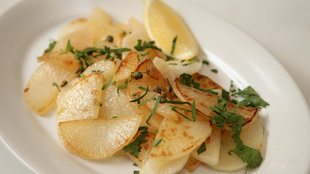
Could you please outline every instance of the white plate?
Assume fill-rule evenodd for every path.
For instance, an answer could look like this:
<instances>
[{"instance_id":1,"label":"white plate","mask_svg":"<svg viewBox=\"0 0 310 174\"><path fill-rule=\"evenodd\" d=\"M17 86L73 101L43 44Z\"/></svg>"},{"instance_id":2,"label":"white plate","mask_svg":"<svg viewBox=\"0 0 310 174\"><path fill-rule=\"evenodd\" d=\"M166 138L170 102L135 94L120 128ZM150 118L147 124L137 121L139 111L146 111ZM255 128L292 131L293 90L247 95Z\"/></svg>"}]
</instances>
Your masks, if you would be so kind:
<instances>
[{"instance_id":1,"label":"white plate","mask_svg":"<svg viewBox=\"0 0 310 174\"><path fill-rule=\"evenodd\" d=\"M61 26L70 20L82 17L87 17L94 6L99 6L106 10L116 20L127 21L130 16L134 16L142 21L142 4L140 0L128 1L86 0L82 1L66 0L43 1L39 0L28 0L20 3L3 15L0 19L0 34L1 42L0 49L1 93L0 108L1 112L0 121L0 135L2 140L11 150L20 159L34 171L40 173L131 173L135 169L130 161L122 157L114 157L110 159L94 161L82 159L71 154L64 149L57 136L54 114L52 113L45 117L37 117L26 107L23 97L23 91L26 81L38 65L36 59L47 46L51 38L56 39L57 33ZM220 72L216 75L209 72L210 68L206 67L203 71L228 88L230 78L241 88L251 84L271 106L262 112L261 117L264 123L266 135L266 143L263 164L257 169L253 170L249 173L272 174L276 173L287 174L296 173L301 174L309 172L310 158L310 141L308 133L310 133L310 119L306 103L295 83L279 63L264 49L249 37L230 24L197 6L183 0L171 0L167 3L181 14L190 27L213 66L218 68ZM218 173L201 166L195 173Z\"/></svg>"}]
</instances>

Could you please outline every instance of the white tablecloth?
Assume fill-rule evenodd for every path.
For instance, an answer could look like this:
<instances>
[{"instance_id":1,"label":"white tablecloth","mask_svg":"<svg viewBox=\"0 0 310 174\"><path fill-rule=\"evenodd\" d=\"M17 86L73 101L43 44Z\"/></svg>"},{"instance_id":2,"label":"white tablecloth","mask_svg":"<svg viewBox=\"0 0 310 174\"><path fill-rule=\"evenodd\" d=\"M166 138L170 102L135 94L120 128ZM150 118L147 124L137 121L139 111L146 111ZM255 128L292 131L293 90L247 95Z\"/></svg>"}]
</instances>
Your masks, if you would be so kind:
<instances>
[{"instance_id":1,"label":"white tablecloth","mask_svg":"<svg viewBox=\"0 0 310 174\"><path fill-rule=\"evenodd\" d=\"M306 99L309 106L310 100L310 15L310 0L222 0L189 0L225 19L232 23L251 36L273 54L276 59L282 64L294 79L298 85ZM34 173L24 165L0 142L0 173L4 173L17 174L21 173L26 174ZM0 15L2 14L20 0L0 0Z\"/></svg>"}]
</instances>

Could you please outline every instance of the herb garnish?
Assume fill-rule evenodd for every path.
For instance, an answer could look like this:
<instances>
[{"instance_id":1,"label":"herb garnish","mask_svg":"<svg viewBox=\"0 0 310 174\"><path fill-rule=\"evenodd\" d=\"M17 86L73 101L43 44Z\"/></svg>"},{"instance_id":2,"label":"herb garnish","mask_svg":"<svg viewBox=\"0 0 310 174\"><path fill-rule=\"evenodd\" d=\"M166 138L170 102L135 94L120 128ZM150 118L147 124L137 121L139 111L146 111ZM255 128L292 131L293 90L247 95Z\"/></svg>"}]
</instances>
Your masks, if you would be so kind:
<instances>
[{"instance_id":1,"label":"herb garnish","mask_svg":"<svg viewBox=\"0 0 310 174\"><path fill-rule=\"evenodd\" d=\"M177 38L179 36L175 36L172 42L172 46L171 49L170 54L173 55L175 49Z\"/></svg>"},{"instance_id":2,"label":"herb garnish","mask_svg":"<svg viewBox=\"0 0 310 174\"><path fill-rule=\"evenodd\" d=\"M148 48L150 48L161 51L161 49L155 46L155 42L153 41L148 42L144 41L143 42L142 44L142 40L139 39L137 44L134 48L138 51L143 51Z\"/></svg>"},{"instance_id":3,"label":"herb garnish","mask_svg":"<svg viewBox=\"0 0 310 174\"><path fill-rule=\"evenodd\" d=\"M102 55L106 55L105 59L108 60L108 59L112 59L115 57L119 59L121 59L121 53L126 52L131 50L128 48L111 49L110 47L105 46L103 49L101 48L90 47L80 51L79 50L73 51L72 51L74 54L74 58L78 60L79 60L81 68L80 66L79 70L75 73L82 73L88 66L92 65L92 61L90 57L90 55L97 54L93 56L96 57Z\"/></svg>"},{"instance_id":4,"label":"herb garnish","mask_svg":"<svg viewBox=\"0 0 310 174\"><path fill-rule=\"evenodd\" d=\"M53 81L52 86L55 86L57 89L59 93L60 91L58 84L55 82L54 83Z\"/></svg>"},{"instance_id":5,"label":"herb garnish","mask_svg":"<svg viewBox=\"0 0 310 174\"><path fill-rule=\"evenodd\" d=\"M135 169L134 174L139 174L139 171L136 171Z\"/></svg>"},{"instance_id":6,"label":"herb garnish","mask_svg":"<svg viewBox=\"0 0 310 174\"><path fill-rule=\"evenodd\" d=\"M49 44L48 48L46 49L45 49L44 53L48 53L52 51L54 48L57 42L58 41L52 40Z\"/></svg>"},{"instance_id":7,"label":"herb garnish","mask_svg":"<svg viewBox=\"0 0 310 174\"><path fill-rule=\"evenodd\" d=\"M205 142L203 142L197 151L198 155L205 151L206 151L206 147Z\"/></svg>"},{"instance_id":8,"label":"herb garnish","mask_svg":"<svg viewBox=\"0 0 310 174\"><path fill-rule=\"evenodd\" d=\"M173 56L166 55L166 61L176 60L175 59L177 58L171 57Z\"/></svg>"},{"instance_id":9,"label":"herb garnish","mask_svg":"<svg viewBox=\"0 0 310 174\"><path fill-rule=\"evenodd\" d=\"M181 65L183 66L187 66L192 64L196 62L199 62L199 60L194 58L194 59L189 60L191 61L187 61L189 62Z\"/></svg>"},{"instance_id":10,"label":"herb garnish","mask_svg":"<svg viewBox=\"0 0 310 174\"><path fill-rule=\"evenodd\" d=\"M140 145L148 141L144 139L148 134L148 127L144 126L141 127L139 127L138 131L141 131L140 135L132 142L123 148L123 151L126 152L130 151L130 153L136 157L138 156L139 152L141 152L141 148L142 148Z\"/></svg>"},{"instance_id":11,"label":"herb garnish","mask_svg":"<svg viewBox=\"0 0 310 174\"><path fill-rule=\"evenodd\" d=\"M232 136L233 141L235 142L236 146L236 147L228 152L231 153L229 152L234 152L240 159L248 164L247 167L252 168L258 167L261 163L262 161L262 157L259 150L244 145L240 137L242 126L245 122L243 116L239 115L235 114L237 113L227 111L226 108L227 101L219 99L218 102L218 106L210 106L210 109L218 115L211 118L212 122L216 123L216 126L222 128L224 131L225 127L225 124L231 124L232 126L232 130L234 133Z\"/></svg>"},{"instance_id":12,"label":"herb garnish","mask_svg":"<svg viewBox=\"0 0 310 174\"><path fill-rule=\"evenodd\" d=\"M119 85L117 88L117 92L119 96L119 91L120 89L124 89L127 88L128 83L133 79L131 77L126 80L124 85ZM115 81L115 83L116 83L116 82Z\"/></svg>"},{"instance_id":13,"label":"herb garnish","mask_svg":"<svg viewBox=\"0 0 310 174\"><path fill-rule=\"evenodd\" d=\"M208 66L210 64L209 61L205 60L204 59L202 63Z\"/></svg>"},{"instance_id":14,"label":"herb garnish","mask_svg":"<svg viewBox=\"0 0 310 174\"><path fill-rule=\"evenodd\" d=\"M73 49L75 48L71 45L70 38L67 42L66 49L65 47L66 52L69 52L74 53Z\"/></svg>"},{"instance_id":15,"label":"herb garnish","mask_svg":"<svg viewBox=\"0 0 310 174\"><path fill-rule=\"evenodd\" d=\"M218 70L216 69L211 69L211 72L216 73L218 73Z\"/></svg>"},{"instance_id":16,"label":"herb garnish","mask_svg":"<svg viewBox=\"0 0 310 174\"><path fill-rule=\"evenodd\" d=\"M180 75L181 81L181 83L185 85L190 87L194 87L194 88L203 92L206 92L211 94L218 95L218 93L213 91L209 89L201 89L200 87L200 83L194 81L194 77L193 79L192 75L184 73Z\"/></svg>"},{"instance_id":17,"label":"herb garnish","mask_svg":"<svg viewBox=\"0 0 310 174\"><path fill-rule=\"evenodd\" d=\"M153 145L155 147L159 145L162 141L164 139L160 138L159 139L155 139Z\"/></svg>"},{"instance_id":18,"label":"herb garnish","mask_svg":"<svg viewBox=\"0 0 310 174\"><path fill-rule=\"evenodd\" d=\"M171 105L171 110L177 113L185 118L190 121L196 121L196 112L195 105L195 101L193 101L193 103L191 105L191 110L184 108L179 107ZM189 112L193 113L192 114L192 118L190 118L187 116L178 111L177 109Z\"/></svg>"},{"instance_id":19,"label":"herb garnish","mask_svg":"<svg viewBox=\"0 0 310 174\"><path fill-rule=\"evenodd\" d=\"M268 103L262 99L254 89L250 86L249 86L243 90L239 90L239 91L232 94L232 96L239 95L244 98L243 100L238 103L238 105L249 107L258 108L260 109L269 106L269 103Z\"/></svg>"},{"instance_id":20,"label":"herb garnish","mask_svg":"<svg viewBox=\"0 0 310 174\"><path fill-rule=\"evenodd\" d=\"M104 85L102 88L102 90L105 90L108 86L112 80L112 78L110 78Z\"/></svg>"},{"instance_id":21,"label":"herb garnish","mask_svg":"<svg viewBox=\"0 0 310 174\"><path fill-rule=\"evenodd\" d=\"M157 108L160 102L161 98L161 96L158 96L157 100L156 98L156 102L153 109L151 113L146 121L147 124L150 125L149 122L149 121L153 115L154 115Z\"/></svg>"},{"instance_id":22,"label":"herb garnish","mask_svg":"<svg viewBox=\"0 0 310 174\"><path fill-rule=\"evenodd\" d=\"M129 102L138 102L136 103L140 104L140 100L147 95L148 91L150 91L147 85L147 88L141 87L137 87L140 89L145 91L145 92L142 96L137 98L137 99L132 100Z\"/></svg>"},{"instance_id":23,"label":"herb garnish","mask_svg":"<svg viewBox=\"0 0 310 174\"><path fill-rule=\"evenodd\" d=\"M95 72L102 73L105 71L96 70L92 70L91 73L97 73Z\"/></svg>"}]
</instances>

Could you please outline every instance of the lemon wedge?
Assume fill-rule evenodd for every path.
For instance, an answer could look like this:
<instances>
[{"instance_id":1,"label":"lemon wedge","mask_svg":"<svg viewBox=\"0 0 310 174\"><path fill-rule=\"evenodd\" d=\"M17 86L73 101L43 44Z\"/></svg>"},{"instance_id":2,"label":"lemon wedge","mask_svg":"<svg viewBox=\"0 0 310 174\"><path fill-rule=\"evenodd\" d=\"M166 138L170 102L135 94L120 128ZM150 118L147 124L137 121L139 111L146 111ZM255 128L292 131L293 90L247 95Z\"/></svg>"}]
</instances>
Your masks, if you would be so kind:
<instances>
[{"instance_id":1,"label":"lemon wedge","mask_svg":"<svg viewBox=\"0 0 310 174\"><path fill-rule=\"evenodd\" d=\"M158 0L144 0L144 20L146 29L149 36L164 53L172 56L180 60L188 60L196 56L199 50L198 45L194 37L189 28L183 20L175 11L162 1ZM173 46L173 40L177 37L175 44L175 49L171 55L171 51Z\"/></svg>"}]
</instances>

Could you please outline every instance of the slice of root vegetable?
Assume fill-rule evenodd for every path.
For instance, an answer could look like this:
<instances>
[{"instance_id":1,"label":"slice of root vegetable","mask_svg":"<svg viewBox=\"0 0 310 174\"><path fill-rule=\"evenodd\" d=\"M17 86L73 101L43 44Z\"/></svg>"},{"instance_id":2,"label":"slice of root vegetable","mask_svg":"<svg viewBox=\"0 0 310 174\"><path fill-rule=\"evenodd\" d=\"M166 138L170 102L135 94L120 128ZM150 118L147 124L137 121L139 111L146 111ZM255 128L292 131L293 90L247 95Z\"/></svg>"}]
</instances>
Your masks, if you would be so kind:
<instances>
[{"instance_id":1,"label":"slice of root vegetable","mask_svg":"<svg viewBox=\"0 0 310 174\"><path fill-rule=\"evenodd\" d=\"M99 110L103 83L103 76L99 73L94 73L81 79L69 90L57 100L57 108L56 117L57 123L62 122L74 120L81 120L91 118L93 119L98 117Z\"/></svg>"},{"instance_id":2,"label":"slice of root vegetable","mask_svg":"<svg viewBox=\"0 0 310 174\"><path fill-rule=\"evenodd\" d=\"M189 87L181 83L181 81L179 78L175 80L175 84L177 92L175 92L176 94L181 100L191 102L195 100L196 104L196 108L199 112L208 117L212 117L216 115L209 107L212 106L217 106L218 104L218 99L217 101L218 96L216 95L200 91L191 87ZM246 124L250 123L254 120L255 120L258 115L259 111L257 108L248 108L241 106L239 107L234 104L230 103L227 103L226 108L227 106L227 111L231 111L235 110L235 113L243 116L246 122ZM229 129L231 127L228 125L225 126Z\"/></svg>"},{"instance_id":3,"label":"slice of root vegetable","mask_svg":"<svg viewBox=\"0 0 310 174\"><path fill-rule=\"evenodd\" d=\"M197 152L198 148L192 152L192 156L196 159L206 164L211 165L217 165L219 161L219 155L220 147L221 141L220 143L221 137L221 129L217 127L213 126L211 136L206 139L205 141L206 151L203 152L199 154Z\"/></svg>"},{"instance_id":4,"label":"slice of root vegetable","mask_svg":"<svg viewBox=\"0 0 310 174\"><path fill-rule=\"evenodd\" d=\"M156 159L151 157L146 161L145 165L141 168L140 173L143 174L174 174L181 170L183 170L182 169L188 160L188 159L190 155L188 154L175 159Z\"/></svg>"},{"instance_id":5,"label":"slice of root vegetable","mask_svg":"<svg viewBox=\"0 0 310 174\"><path fill-rule=\"evenodd\" d=\"M103 36L104 35L108 33L106 30L106 29L112 25L112 20L110 16L102 9L98 7L95 7L92 11L88 19L88 25L87 23L88 28L93 35L94 37L94 43L97 43Z\"/></svg>"},{"instance_id":6,"label":"slice of root vegetable","mask_svg":"<svg viewBox=\"0 0 310 174\"><path fill-rule=\"evenodd\" d=\"M150 120L148 121L149 123L148 125L146 122L148 118L151 114L151 110L145 106L143 105L138 108L138 110L142 112L143 116L141 123L140 127L141 126L145 126L148 127L148 131L153 133L157 133L158 130L160 126L163 119L164 118L160 115L156 113L154 113L154 114Z\"/></svg>"},{"instance_id":7,"label":"slice of root vegetable","mask_svg":"<svg viewBox=\"0 0 310 174\"><path fill-rule=\"evenodd\" d=\"M129 48L132 50L136 49L134 47L137 45L138 41L138 40L142 40L142 42L144 41L148 41L149 39L146 32L140 31L141 32L136 32L126 35L122 41L122 47L125 48ZM127 56L128 52L124 52L123 54L122 52L122 57L125 58Z\"/></svg>"},{"instance_id":8,"label":"slice of root vegetable","mask_svg":"<svg viewBox=\"0 0 310 174\"><path fill-rule=\"evenodd\" d=\"M128 28L129 32L133 32L131 33L138 32L145 32L146 36L147 34L145 28L142 23L135 18L131 17L128 21Z\"/></svg>"},{"instance_id":9,"label":"slice of root vegetable","mask_svg":"<svg viewBox=\"0 0 310 174\"><path fill-rule=\"evenodd\" d=\"M86 76L92 73L93 73L97 72L102 73L103 77L108 80L113 77L114 74L117 68L117 66L115 62L114 61L106 60L102 60L93 64L86 69L83 73Z\"/></svg>"},{"instance_id":10,"label":"slice of root vegetable","mask_svg":"<svg viewBox=\"0 0 310 174\"><path fill-rule=\"evenodd\" d=\"M146 142L140 145L141 148L139 153L138 156L135 156L129 152L126 152L126 155L135 163L140 167L142 167L148 159L152 148L153 143L155 139L156 134L154 133L148 132L148 134L145 138ZM137 133L133 140L138 136L141 134L139 133Z\"/></svg>"},{"instance_id":11,"label":"slice of root vegetable","mask_svg":"<svg viewBox=\"0 0 310 174\"><path fill-rule=\"evenodd\" d=\"M191 155L188 160L186 164L185 163L185 167L188 171L192 172L196 170L201 164L202 163Z\"/></svg>"},{"instance_id":12,"label":"slice of root vegetable","mask_svg":"<svg viewBox=\"0 0 310 174\"><path fill-rule=\"evenodd\" d=\"M115 117L122 117L126 116L141 113L139 112L141 111L137 110L137 106L133 103L129 102L129 98L127 96L126 90L119 90L119 93L117 93L117 88L118 84L114 86L111 81L111 83L107 86L107 88L102 91L101 99L101 103L102 105L100 108L99 113L99 117L105 119Z\"/></svg>"},{"instance_id":13,"label":"slice of root vegetable","mask_svg":"<svg viewBox=\"0 0 310 174\"><path fill-rule=\"evenodd\" d=\"M178 77L182 74L184 73L188 74L192 74L196 73L200 71L202 67L202 63L201 60L196 59L194 60L198 60L192 63L186 62L188 61L183 62L176 60L168 61L167 63L170 69L170 72L175 74L176 77ZM193 58L192 60L189 61L193 61Z\"/></svg>"},{"instance_id":14,"label":"slice of root vegetable","mask_svg":"<svg viewBox=\"0 0 310 174\"><path fill-rule=\"evenodd\" d=\"M53 51L59 51L66 52L66 47L68 43L69 39L71 45L74 49L75 50L82 50L88 47L93 47L94 45L93 40L93 36L91 32L86 28L79 30L71 33L63 37L58 40Z\"/></svg>"},{"instance_id":15,"label":"slice of root vegetable","mask_svg":"<svg viewBox=\"0 0 310 174\"><path fill-rule=\"evenodd\" d=\"M200 84L200 88L203 89L224 89L224 88L208 77L204 75L198 73L194 73L192 76L193 80L198 83Z\"/></svg>"},{"instance_id":16,"label":"slice of root vegetable","mask_svg":"<svg viewBox=\"0 0 310 174\"><path fill-rule=\"evenodd\" d=\"M29 107L33 111L39 115L45 115L49 111L54 108L56 101L57 96L59 92L56 86L56 83L61 90L60 84L61 85L63 81L69 81L76 77L75 73L78 67L73 64L72 62L72 66L67 64L69 62L60 60L62 61L46 62L40 65L31 76L26 85L24 92L24 96L26 103ZM55 86L52 84L55 83Z\"/></svg>"},{"instance_id":17,"label":"slice of root vegetable","mask_svg":"<svg viewBox=\"0 0 310 174\"><path fill-rule=\"evenodd\" d=\"M224 132L221 137L221 145L220 150L219 163L216 165L211 167L217 170L228 172L235 171L239 170L246 167L247 164L244 162L236 155L232 152L229 156L228 151L233 149L235 148L235 144L232 139L233 132L228 131L224 131ZM240 137L244 144L252 148L261 150L263 141L263 128L261 123L259 119L256 119L252 124L242 130Z\"/></svg>"},{"instance_id":18,"label":"slice of root vegetable","mask_svg":"<svg viewBox=\"0 0 310 174\"><path fill-rule=\"evenodd\" d=\"M152 91L152 86L149 86L149 83L139 82L139 80L135 82L130 82L128 85L128 98L129 96L131 100L135 100L136 99L132 96L138 95L140 97L146 93L144 90L139 89L139 87L148 88L150 91L140 100L141 104L144 100L148 100L143 104L143 106L148 108L148 110L152 111L155 106L156 100L157 97L161 95ZM156 113L164 117L169 116L177 116L176 112L173 112L171 109L171 104L165 103L159 103L155 112ZM150 119L151 120L154 118Z\"/></svg>"},{"instance_id":19,"label":"slice of root vegetable","mask_svg":"<svg viewBox=\"0 0 310 174\"><path fill-rule=\"evenodd\" d=\"M77 120L59 123L58 127L59 135L63 143L68 150L72 153L84 158L95 159L102 159L107 158L111 156L116 152L121 149L129 143L136 133L140 124L142 117L141 115L133 115L120 118L113 118L106 120L91 119L81 120Z\"/></svg>"},{"instance_id":20,"label":"slice of root vegetable","mask_svg":"<svg viewBox=\"0 0 310 174\"><path fill-rule=\"evenodd\" d=\"M212 128L209 119L207 119L197 115L196 117L196 121L190 121L186 119L180 115L174 117L165 117L161 124L157 134L156 139L162 139L162 142L155 147L153 147L151 153L150 157L158 159L167 160L171 160L176 159L189 154L195 149L202 144L203 141L211 134Z\"/></svg>"},{"instance_id":21,"label":"slice of root vegetable","mask_svg":"<svg viewBox=\"0 0 310 174\"><path fill-rule=\"evenodd\" d=\"M63 27L58 34L58 39L59 39L73 32L83 29L87 27L88 20L84 18L81 18L70 22Z\"/></svg>"},{"instance_id":22,"label":"slice of root vegetable","mask_svg":"<svg viewBox=\"0 0 310 174\"><path fill-rule=\"evenodd\" d=\"M133 51L132 50L120 64L117 69L114 76L114 81L118 82L119 81L126 80L131 77L133 71L134 72L136 70L139 64L138 58L137 56L137 52Z\"/></svg>"}]
</instances>

